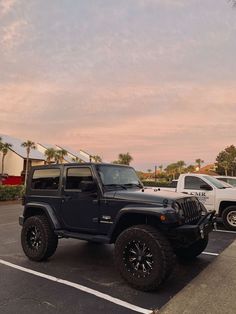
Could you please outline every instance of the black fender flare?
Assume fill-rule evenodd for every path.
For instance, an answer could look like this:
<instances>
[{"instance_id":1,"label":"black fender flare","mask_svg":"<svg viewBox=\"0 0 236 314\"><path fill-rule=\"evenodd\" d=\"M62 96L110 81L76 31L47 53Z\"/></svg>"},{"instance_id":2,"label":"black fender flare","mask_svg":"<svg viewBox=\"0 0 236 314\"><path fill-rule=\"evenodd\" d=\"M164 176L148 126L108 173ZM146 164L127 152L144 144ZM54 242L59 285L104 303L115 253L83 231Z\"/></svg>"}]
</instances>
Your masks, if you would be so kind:
<instances>
[{"instance_id":1,"label":"black fender flare","mask_svg":"<svg viewBox=\"0 0 236 314\"><path fill-rule=\"evenodd\" d=\"M137 214L145 216L152 216L156 218L160 218L163 214L167 219L168 220L166 222L162 221L159 222L163 224L169 223L173 223L177 222L177 218L176 213L174 209L169 207L168 208L161 206L163 207L159 207L141 206L126 206L120 210L115 220L109 233L109 238L112 239L117 229L121 220L122 219L129 214Z\"/></svg>"},{"instance_id":2,"label":"black fender flare","mask_svg":"<svg viewBox=\"0 0 236 314\"><path fill-rule=\"evenodd\" d=\"M28 210L33 208L42 210L47 217L52 227L56 230L61 229L61 225L57 218L53 209L51 206L45 203L35 202L37 203L33 202L31 203L27 203L25 206L23 216L23 220L24 220L28 217L27 212Z\"/></svg>"}]
</instances>

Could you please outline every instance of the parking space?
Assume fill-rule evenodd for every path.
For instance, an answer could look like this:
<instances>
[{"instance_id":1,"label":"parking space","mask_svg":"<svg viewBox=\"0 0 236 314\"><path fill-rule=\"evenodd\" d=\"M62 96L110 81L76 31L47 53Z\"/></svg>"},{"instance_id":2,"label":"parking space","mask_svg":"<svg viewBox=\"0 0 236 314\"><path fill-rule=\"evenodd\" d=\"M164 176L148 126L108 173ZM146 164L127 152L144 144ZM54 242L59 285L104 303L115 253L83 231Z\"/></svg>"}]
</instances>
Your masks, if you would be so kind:
<instances>
[{"instance_id":1,"label":"parking space","mask_svg":"<svg viewBox=\"0 0 236 314\"><path fill-rule=\"evenodd\" d=\"M132 313L136 312L147 313L153 309L159 309L208 265L236 238L236 233L219 230L211 233L209 245L203 254L193 262L177 263L173 274L156 292L148 293L141 292L131 288L121 279L114 266L113 259L113 246L90 243L69 239L61 239L56 253L49 261L42 263L35 263L28 260L22 252L20 244L20 228L18 224L18 217L22 210L20 205L0 205L0 277L1 287L5 287L0 292L0 313L7 313L43 313Z\"/></svg>"}]
</instances>

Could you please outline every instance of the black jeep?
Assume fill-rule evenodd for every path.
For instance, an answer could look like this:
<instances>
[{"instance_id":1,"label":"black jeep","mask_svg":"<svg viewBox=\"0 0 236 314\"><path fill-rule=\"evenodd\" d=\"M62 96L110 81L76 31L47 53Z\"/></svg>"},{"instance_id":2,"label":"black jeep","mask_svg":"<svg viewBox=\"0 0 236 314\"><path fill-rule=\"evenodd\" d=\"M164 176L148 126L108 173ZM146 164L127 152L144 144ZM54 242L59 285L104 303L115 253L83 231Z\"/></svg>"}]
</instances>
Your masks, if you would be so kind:
<instances>
[{"instance_id":1,"label":"black jeep","mask_svg":"<svg viewBox=\"0 0 236 314\"><path fill-rule=\"evenodd\" d=\"M24 200L24 211L19 223L23 226L21 237L22 247L28 258L35 261L42 261L53 255L57 247L58 238L75 238L90 241L115 244L115 262L123 278L136 288L147 291L156 289L170 274L173 268L176 256L189 259L196 257L206 248L208 241L208 233L213 229L214 219L214 213L207 213L203 205L195 198L172 192L162 192L157 189L145 188L140 181L133 167L110 164L88 164L69 164L32 167L28 180Z\"/></svg>"}]
</instances>

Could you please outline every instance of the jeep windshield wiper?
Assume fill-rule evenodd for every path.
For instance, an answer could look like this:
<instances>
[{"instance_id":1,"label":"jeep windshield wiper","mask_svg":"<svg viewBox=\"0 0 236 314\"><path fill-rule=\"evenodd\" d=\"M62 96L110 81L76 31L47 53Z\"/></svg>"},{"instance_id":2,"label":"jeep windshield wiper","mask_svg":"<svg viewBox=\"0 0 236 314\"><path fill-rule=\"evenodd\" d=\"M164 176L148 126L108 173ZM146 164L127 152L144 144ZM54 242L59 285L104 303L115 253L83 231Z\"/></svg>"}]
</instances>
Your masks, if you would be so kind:
<instances>
[{"instance_id":1,"label":"jeep windshield wiper","mask_svg":"<svg viewBox=\"0 0 236 314\"><path fill-rule=\"evenodd\" d=\"M104 184L105 187L120 187L126 190L127 190L127 187L125 185L119 184Z\"/></svg>"},{"instance_id":2,"label":"jeep windshield wiper","mask_svg":"<svg viewBox=\"0 0 236 314\"><path fill-rule=\"evenodd\" d=\"M127 187L133 187L134 186L139 188L143 188L143 186L139 183L128 183L124 185Z\"/></svg>"}]
</instances>

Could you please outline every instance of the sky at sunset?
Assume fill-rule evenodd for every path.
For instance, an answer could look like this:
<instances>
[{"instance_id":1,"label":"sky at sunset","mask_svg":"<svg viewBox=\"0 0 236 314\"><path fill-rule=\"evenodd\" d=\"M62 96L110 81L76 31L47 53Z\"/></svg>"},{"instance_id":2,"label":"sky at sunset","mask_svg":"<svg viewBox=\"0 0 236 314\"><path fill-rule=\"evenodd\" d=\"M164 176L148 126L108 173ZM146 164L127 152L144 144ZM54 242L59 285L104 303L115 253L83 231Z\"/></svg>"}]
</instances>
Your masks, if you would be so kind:
<instances>
[{"instance_id":1,"label":"sky at sunset","mask_svg":"<svg viewBox=\"0 0 236 314\"><path fill-rule=\"evenodd\" d=\"M70 147L74 150L82 149L109 161L117 159L118 154L128 152L135 158L131 165L141 170L154 169L155 165L165 165L183 159L188 165L201 157L206 163L214 162L216 155L228 145L236 144L236 9L229 0L88 0L0 0L0 133L19 138Z\"/></svg>"}]
</instances>

